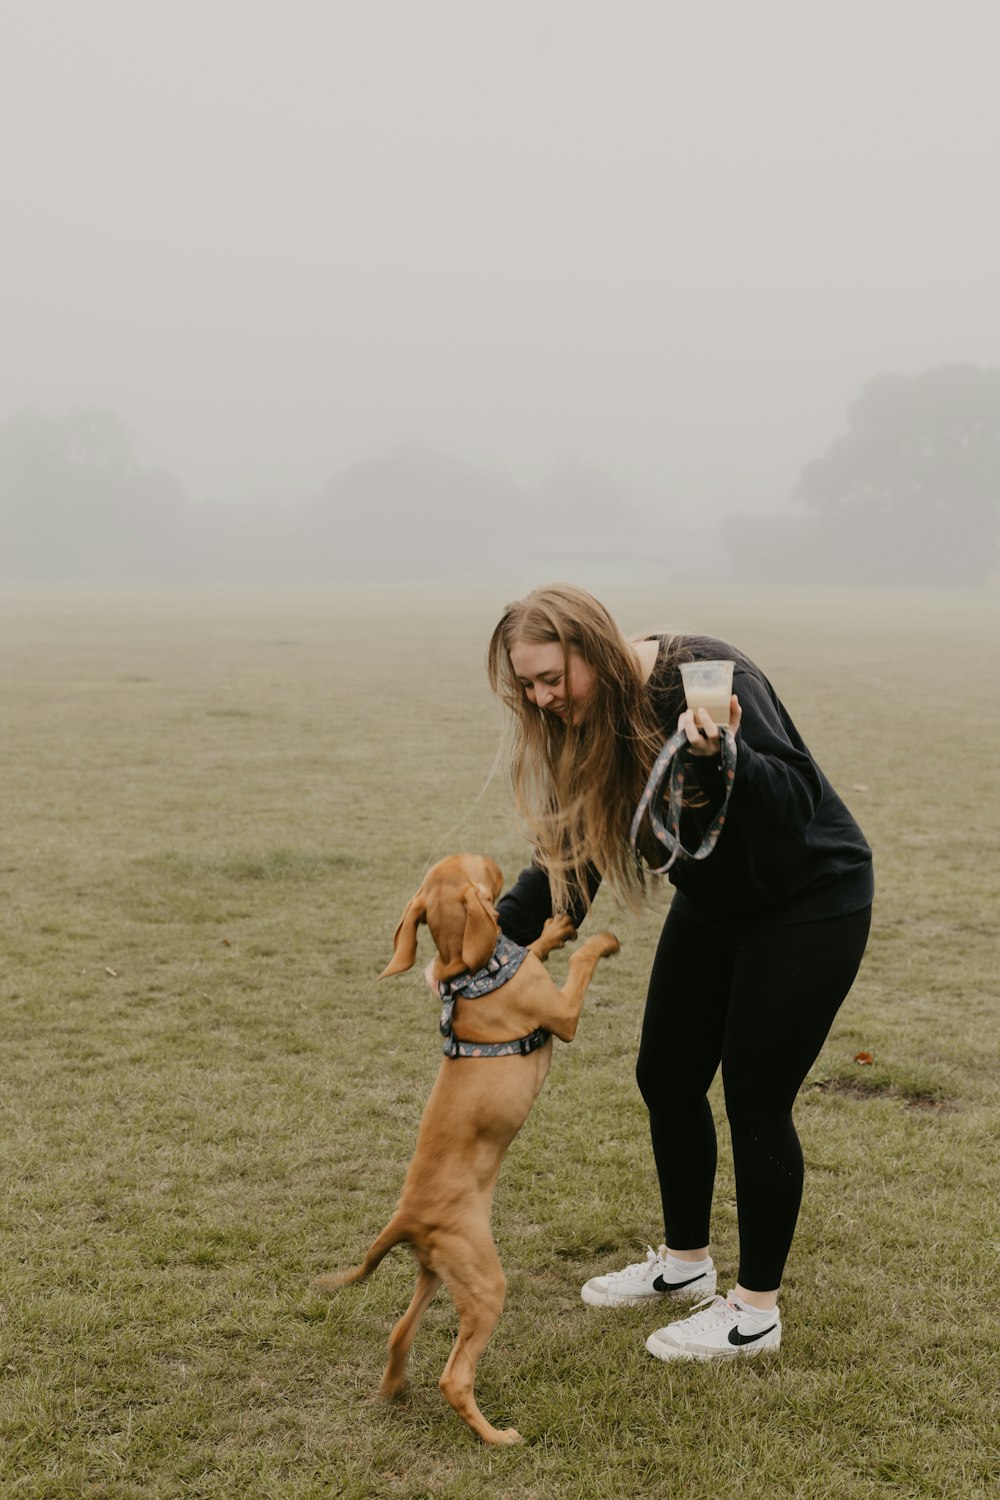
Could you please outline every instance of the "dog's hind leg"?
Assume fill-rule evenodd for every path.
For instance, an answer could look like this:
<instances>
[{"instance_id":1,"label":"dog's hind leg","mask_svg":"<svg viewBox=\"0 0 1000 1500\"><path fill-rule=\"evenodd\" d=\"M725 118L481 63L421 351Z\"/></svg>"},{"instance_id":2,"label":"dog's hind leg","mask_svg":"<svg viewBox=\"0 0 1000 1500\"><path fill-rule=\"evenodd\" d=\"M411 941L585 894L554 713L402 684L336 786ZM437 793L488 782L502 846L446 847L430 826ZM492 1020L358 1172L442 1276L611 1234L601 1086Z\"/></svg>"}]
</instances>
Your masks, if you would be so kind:
<instances>
[{"instance_id":1,"label":"dog's hind leg","mask_svg":"<svg viewBox=\"0 0 1000 1500\"><path fill-rule=\"evenodd\" d=\"M506 1278L489 1231L478 1244L460 1243L454 1257L441 1256L440 1268L443 1279L459 1313L459 1329L456 1341L439 1382L440 1388L447 1401L483 1441L490 1444L510 1444L523 1441L515 1429L498 1430L484 1416L477 1405L474 1393L474 1383L477 1365L502 1311L506 1287Z\"/></svg>"},{"instance_id":2,"label":"dog's hind leg","mask_svg":"<svg viewBox=\"0 0 1000 1500\"><path fill-rule=\"evenodd\" d=\"M380 1394L387 1400L400 1394L406 1383L405 1369L407 1357L422 1316L441 1284L441 1278L425 1267L421 1267L409 1307L396 1324L389 1338L389 1356L380 1387Z\"/></svg>"}]
</instances>

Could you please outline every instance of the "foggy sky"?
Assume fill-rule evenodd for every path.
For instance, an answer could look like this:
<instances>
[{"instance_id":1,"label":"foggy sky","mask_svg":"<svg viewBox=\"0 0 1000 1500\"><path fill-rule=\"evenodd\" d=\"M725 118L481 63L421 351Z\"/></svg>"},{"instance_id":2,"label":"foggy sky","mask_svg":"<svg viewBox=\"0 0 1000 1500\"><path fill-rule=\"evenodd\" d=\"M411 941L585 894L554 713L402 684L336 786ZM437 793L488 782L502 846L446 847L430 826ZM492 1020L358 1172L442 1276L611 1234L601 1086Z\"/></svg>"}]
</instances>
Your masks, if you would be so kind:
<instances>
[{"instance_id":1,"label":"foggy sky","mask_svg":"<svg viewBox=\"0 0 1000 1500\"><path fill-rule=\"evenodd\" d=\"M342 467L399 441L419 441L532 481L566 458L603 466L646 500L723 511L778 507L804 464L832 441L860 384L883 370L909 374L948 360L1000 364L997 51L1000 11L994 0L721 0L712 6L616 0L0 0L0 148L5 212L0 248L0 421L19 407L109 406L134 425L144 460L172 470L192 500L315 492Z\"/></svg>"}]
</instances>

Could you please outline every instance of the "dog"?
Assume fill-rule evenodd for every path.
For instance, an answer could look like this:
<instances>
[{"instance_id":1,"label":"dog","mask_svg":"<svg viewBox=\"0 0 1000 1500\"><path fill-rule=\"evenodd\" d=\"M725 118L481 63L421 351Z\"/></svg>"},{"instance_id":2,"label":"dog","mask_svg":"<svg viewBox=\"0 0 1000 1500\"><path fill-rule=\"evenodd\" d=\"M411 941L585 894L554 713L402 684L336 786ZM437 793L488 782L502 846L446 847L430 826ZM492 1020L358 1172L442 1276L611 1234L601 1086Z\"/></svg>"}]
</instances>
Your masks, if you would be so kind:
<instances>
[{"instance_id":1,"label":"dog","mask_svg":"<svg viewBox=\"0 0 1000 1500\"><path fill-rule=\"evenodd\" d=\"M507 1148L525 1121L547 1075L552 1055L552 1035L570 1043L575 1036L584 998L599 959L619 951L618 939L607 931L589 938L571 957L566 985L559 991L541 965L548 954L576 935L568 917L549 918L539 938L522 950L502 936L494 903L502 890L502 873L493 859L467 853L448 857L432 867L405 909L393 939L393 957L379 978L408 971L415 963L418 925L426 922L438 952L428 972L445 1000L442 1022L446 1053L423 1114L415 1150L395 1213L356 1268L317 1279L316 1286L325 1291L365 1279L395 1245L408 1243L420 1265L412 1300L390 1335L388 1359L379 1392L390 1399L404 1390L406 1359L422 1315L443 1282L459 1313L459 1333L438 1384L447 1401L486 1444L512 1444L522 1440L516 1429L497 1430L481 1413L474 1396L475 1370L503 1308L506 1280L491 1232L493 1190Z\"/></svg>"}]
</instances>

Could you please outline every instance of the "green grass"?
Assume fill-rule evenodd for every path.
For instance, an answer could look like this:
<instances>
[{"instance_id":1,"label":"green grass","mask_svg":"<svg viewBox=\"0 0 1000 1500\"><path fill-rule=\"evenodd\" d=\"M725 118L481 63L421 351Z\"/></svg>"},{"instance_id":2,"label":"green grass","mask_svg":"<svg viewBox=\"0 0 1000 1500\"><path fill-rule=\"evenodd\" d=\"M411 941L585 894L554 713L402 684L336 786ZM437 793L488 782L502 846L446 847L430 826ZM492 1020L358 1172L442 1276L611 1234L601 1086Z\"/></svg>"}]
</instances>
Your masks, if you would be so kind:
<instances>
[{"instance_id":1,"label":"green grass","mask_svg":"<svg viewBox=\"0 0 1000 1500\"><path fill-rule=\"evenodd\" d=\"M521 1497L584 1500L612 1497L984 1497L996 1494L997 1176L995 913L997 670L982 642L997 636L993 594L831 591L640 596L612 583L603 593L628 629L670 623L730 636L762 663L874 843L879 890L870 954L797 1107L807 1163L807 1193L783 1295L786 1334L779 1356L733 1366L668 1368L644 1354L649 1312L594 1313L578 1300L584 1278L638 1255L658 1230L657 1196L642 1108L632 1078L646 973L666 892L636 922L602 894L594 920L617 930L624 950L598 972L575 1044L557 1049L549 1081L501 1173L494 1225L509 1280L507 1308L479 1369L478 1399L491 1421L523 1431L524 1447L494 1452L478 1444L436 1390L456 1322L443 1292L431 1307L413 1351L410 1395L390 1407L375 1398L387 1333L410 1297L412 1263L397 1250L367 1284L321 1298L309 1286L315 1274L354 1262L391 1213L439 1057L435 1005L416 973L377 984L400 910L430 859L462 847L494 853L511 878L527 854L493 767L499 721L481 672L485 638L507 594L266 594L11 594L0 607L4 810L0 871L4 919L0 1070L0 1492L6 1500L156 1497ZM720 1099L721 1146L714 1247L724 1282L736 1268L735 1200Z\"/></svg>"}]
</instances>

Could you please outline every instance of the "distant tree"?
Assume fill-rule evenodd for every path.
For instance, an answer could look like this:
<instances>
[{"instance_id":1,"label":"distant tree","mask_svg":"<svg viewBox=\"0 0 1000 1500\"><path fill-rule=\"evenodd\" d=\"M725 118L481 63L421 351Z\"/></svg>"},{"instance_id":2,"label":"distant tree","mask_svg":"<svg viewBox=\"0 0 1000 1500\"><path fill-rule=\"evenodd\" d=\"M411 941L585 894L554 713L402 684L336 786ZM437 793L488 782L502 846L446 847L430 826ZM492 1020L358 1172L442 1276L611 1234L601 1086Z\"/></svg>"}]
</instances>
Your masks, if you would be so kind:
<instances>
[{"instance_id":1,"label":"distant tree","mask_svg":"<svg viewBox=\"0 0 1000 1500\"><path fill-rule=\"evenodd\" d=\"M996 569L1000 498L1000 371L953 363L911 377L885 375L867 382L847 411L846 429L823 454L804 468L791 499L805 513L799 516L732 517L724 531L739 572L759 578L803 581L958 585L981 584Z\"/></svg>"},{"instance_id":2,"label":"distant tree","mask_svg":"<svg viewBox=\"0 0 1000 1500\"><path fill-rule=\"evenodd\" d=\"M866 384L847 412L847 429L823 455L805 467L792 498L821 521L815 535L826 565L853 562L853 576L879 581L981 583L994 566L1000 502L1000 370L953 363L911 377L884 375Z\"/></svg>"},{"instance_id":3,"label":"distant tree","mask_svg":"<svg viewBox=\"0 0 1000 1500\"><path fill-rule=\"evenodd\" d=\"M76 409L58 413L20 411L0 427L0 576L10 578L70 580L172 577L183 571L187 518L180 486L170 474L139 464L131 430L116 414L104 410Z\"/></svg>"},{"instance_id":4,"label":"distant tree","mask_svg":"<svg viewBox=\"0 0 1000 1500\"><path fill-rule=\"evenodd\" d=\"M309 566L306 576L360 578L450 577L475 566L477 559L487 553L494 517L507 515L518 502L517 488L507 476L417 442L405 442L355 463L339 472L307 507L301 519L300 549Z\"/></svg>"},{"instance_id":5,"label":"distant tree","mask_svg":"<svg viewBox=\"0 0 1000 1500\"><path fill-rule=\"evenodd\" d=\"M641 526L626 490L600 468L572 460L558 465L536 484L522 485L507 472L409 441L342 470L301 516L298 545L307 576L359 578L437 578L441 580L487 576L498 555L535 558L536 569L570 568L580 560L626 552Z\"/></svg>"}]
</instances>

